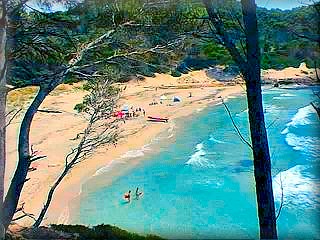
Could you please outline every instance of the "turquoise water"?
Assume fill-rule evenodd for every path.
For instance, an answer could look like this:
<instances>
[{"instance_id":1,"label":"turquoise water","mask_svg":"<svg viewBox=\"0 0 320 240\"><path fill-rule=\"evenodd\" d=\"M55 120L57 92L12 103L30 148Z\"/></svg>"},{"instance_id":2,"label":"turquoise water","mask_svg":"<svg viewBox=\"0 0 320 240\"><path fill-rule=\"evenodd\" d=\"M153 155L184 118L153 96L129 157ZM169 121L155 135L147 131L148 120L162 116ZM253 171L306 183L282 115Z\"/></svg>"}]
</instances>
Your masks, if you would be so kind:
<instances>
[{"instance_id":1,"label":"turquoise water","mask_svg":"<svg viewBox=\"0 0 320 240\"><path fill-rule=\"evenodd\" d=\"M248 148L237 135L222 105L209 107L195 115L178 121L175 128L170 130L175 132L174 136L169 132L156 142L138 151L129 152L112 168L121 168L137 158L142 157L146 160L126 170L125 174L117 177L112 176L112 185L90 189L89 182L83 186L83 192L80 199L80 211L72 222L93 225L104 223L117 225L122 228L144 234L156 234L169 238L187 238L191 239L212 238L258 238L259 234L251 153ZM270 149L272 159L274 192L277 210L281 199L281 181L283 187L284 205L278 220L279 238L320 238L319 221L320 212L319 189L320 183L319 162L319 120L314 110L308 103L315 98L310 88L292 88L263 90L266 122L268 130ZM236 122L244 136L248 136L247 108L245 97L241 96L227 101ZM140 200L133 199L129 204L122 201L122 195L130 189L134 191L137 186L145 193ZM107 167L98 173L107 181L110 177ZM150 149L157 148L155 153Z\"/></svg>"}]
</instances>

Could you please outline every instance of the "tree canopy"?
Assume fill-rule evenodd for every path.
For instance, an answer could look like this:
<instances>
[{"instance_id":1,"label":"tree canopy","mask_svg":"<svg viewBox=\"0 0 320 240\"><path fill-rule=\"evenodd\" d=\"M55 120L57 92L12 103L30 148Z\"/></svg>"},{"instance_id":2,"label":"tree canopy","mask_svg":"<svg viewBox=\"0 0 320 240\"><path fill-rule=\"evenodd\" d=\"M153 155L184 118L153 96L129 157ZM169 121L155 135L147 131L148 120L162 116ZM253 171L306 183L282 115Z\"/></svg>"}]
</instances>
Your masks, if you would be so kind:
<instances>
[{"instance_id":1,"label":"tree canopy","mask_svg":"<svg viewBox=\"0 0 320 240\"><path fill-rule=\"evenodd\" d=\"M120 80L127 80L130 76L139 74L151 77L155 72L166 72L177 73L176 69L183 71L181 65L186 65L190 68L200 68L213 64L233 64L233 60L223 46L219 43L219 39L211 40L216 37L209 34L210 30L205 18L206 12L200 1L192 0L164 1L132 0L128 1L94 0L75 4L69 1L68 10L63 12L46 13L31 9L23 8L11 13L9 29L9 83L16 86L33 85L32 80L40 76L53 74L58 69L68 62L77 48L107 31L116 30L110 39L98 48L88 52L83 64L112 56L116 53L123 54L140 49L141 51L156 46L170 46L165 54L156 54L152 51L141 54L134 59L126 59L130 64L118 66L123 57L111 64L121 75ZM277 9L257 8L257 12L260 35L260 42L262 57L261 63L263 69L272 68L282 68L290 66L297 66L304 61L310 66L318 59L319 45L307 38L302 38L298 35L317 36L317 12L313 6L306 6L284 11ZM232 37L237 46L241 46L243 34L240 3L234 0L227 0L221 6L225 27ZM102 63L93 67L87 66L84 72L90 74L105 69L106 63ZM82 80L81 76L74 74L69 74L66 81L73 81Z\"/></svg>"}]
</instances>

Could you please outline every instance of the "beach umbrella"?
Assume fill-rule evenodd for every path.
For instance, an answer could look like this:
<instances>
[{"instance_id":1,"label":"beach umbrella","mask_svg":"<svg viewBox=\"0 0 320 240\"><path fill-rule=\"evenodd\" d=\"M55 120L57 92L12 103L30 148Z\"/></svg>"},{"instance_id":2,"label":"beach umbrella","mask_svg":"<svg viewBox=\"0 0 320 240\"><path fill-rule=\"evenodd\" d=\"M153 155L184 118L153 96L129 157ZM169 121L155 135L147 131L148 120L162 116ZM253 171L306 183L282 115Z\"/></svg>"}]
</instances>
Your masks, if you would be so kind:
<instances>
[{"instance_id":1,"label":"beach umbrella","mask_svg":"<svg viewBox=\"0 0 320 240\"><path fill-rule=\"evenodd\" d=\"M160 100L162 100L163 101L168 99L165 95L161 95L163 96L160 96Z\"/></svg>"},{"instance_id":2,"label":"beach umbrella","mask_svg":"<svg viewBox=\"0 0 320 240\"><path fill-rule=\"evenodd\" d=\"M122 111L118 111L117 113L117 117L120 118L121 118L125 115L124 114Z\"/></svg>"},{"instance_id":3,"label":"beach umbrella","mask_svg":"<svg viewBox=\"0 0 320 240\"><path fill-rule=\"evenodd\" d=\"M173 97L173 102L181 102L182 100L180 97L176 96Z\"/></svg>"},{"instance_id":4,"label":"beach umbrella","mask_svg":"<svg viewBox=\"0 0 320 240\"><path fill-rule=\"evenodd\" d=\"M128 112L129 110L129 106L127 105L123 105L121 109L123 111Z\"/></svg>"}]
</instances>

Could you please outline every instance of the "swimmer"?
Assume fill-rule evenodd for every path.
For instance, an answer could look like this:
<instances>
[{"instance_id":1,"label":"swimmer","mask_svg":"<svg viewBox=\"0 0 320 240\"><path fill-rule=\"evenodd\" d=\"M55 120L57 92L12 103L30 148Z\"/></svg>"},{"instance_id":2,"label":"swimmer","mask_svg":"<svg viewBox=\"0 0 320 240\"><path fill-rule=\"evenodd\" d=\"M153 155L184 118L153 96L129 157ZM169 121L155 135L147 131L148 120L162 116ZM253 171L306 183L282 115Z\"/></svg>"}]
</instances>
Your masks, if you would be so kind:
<instances>
[{"instance_id":1,"label":"swimmer","mask_svg":"<svg viewBox=\"0 0 320 240\"><path fill-rule=\"evenodd\" d=\"M142 196L143 192L139 192L139 189L138 186L135 193L136 199L139 199L140 196Z\"/></svg>"},{"instance_id":2,"label":"swimmer","mask_svg":"<svg viewBox=\"0 0 320 240\"><path fill-rule=\"evenodd\" d=\"M130 202L131 194L131 190L129 190L127 194L126 192L124 195L124 199L128 201L129 202Z\"/></svg>"}]
</instances>

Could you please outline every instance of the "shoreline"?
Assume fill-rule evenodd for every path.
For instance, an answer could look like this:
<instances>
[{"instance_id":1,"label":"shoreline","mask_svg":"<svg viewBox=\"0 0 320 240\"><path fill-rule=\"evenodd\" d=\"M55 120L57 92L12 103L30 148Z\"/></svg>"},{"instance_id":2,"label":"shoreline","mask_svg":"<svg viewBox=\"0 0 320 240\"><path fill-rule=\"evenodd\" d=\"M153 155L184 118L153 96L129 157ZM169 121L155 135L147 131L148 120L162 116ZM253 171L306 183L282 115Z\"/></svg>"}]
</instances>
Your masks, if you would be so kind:
<instances>
[{"instance_id":1,"label":"shoreline","mask_svg":"<svg viewBox=\"0 0 320 240\"><path fill-rule=\"evenodd\" d=\"M160 134L169 129L176 120L196 114L205 108L220 101L219 96L225 98L243 93L244 89L242 85L229 86L208 77L205 70L200 70L185 74L178 78L165 74L158 74L154 77L147 78L143 81L133 80L125 84L118 84L125 90L118 104L129 104L135 107L141 107L147 111L146 115L166 117L170 119L169 123L153 123L147 122L145 117L141 116L128 121L124 124L120 124L120 129L124 131L124 135L118 143L116 148L112 146L95 149L94 154L74 168L58 187L43 223L45 225L56 223L67 223L75 209L83 187L98 171L108 166L113 162L117 164L123 155L129 152L138 150L147 145ZM60 90L55 91L46 99L41 108L48 108L62 111L62 114L37 114L33 122L30 136L31 142L40 151L49 157L38 163L38 170L30 173L30 180L25 184L20 203L26 202L25 210L37 217L45 200L50 187L63 168L65 156L75 144L71 139L85 127L85 121L73 109L74 105L82 101L82 97L86 94L77 83L73 86L65 85L59 86ZM20 115L8 129L8 159L16 160L16 144L17 134L21 119ZM170 99L174 96L182 97L182 102L171 106L160 104L153 106L148 104L163 95L165 95ZM15 168L16 161L9 161L6 171L6 183L7 185ZM141 156L140 161L135 158L130 158L129 165L139 164L145 158ZM17 224L25 226L31 225L32 221L25 219ZM121 175L122 171L118 172L111 169L112 174ZM192 98L188 97L192 91Z\"/></svg>"},{"instance_id":2,"label":"shoreline","mask_svg":"<svg viewBox=\"0 0 320 240\"><path fill-rule=\"evenodd\" d=\"M83 189L84 185L89 190L85 190L86 193L93 192L98 188L110 186L112 183L114 178L116 179L125 175L125 174L144 162L151 156L158 153L161 150L155 144L167 145L177 133L173 129L169 136L169 130L177 127L176 121L181 121L181 119L185 117L189 118L194 117L208 107L218 105L220 100L218 96L205 103L198 103L207 99L205 98L197 100L199 101L194 101L194 104L200 104L192 107L191 111L182 112L171 118L171 122L163 124L169 124L164 126L147 141L144 141L143 144L132 150L122 153L119 157L112 160L106 165L101 167L91 176L87 176L85 180L81 183L79 194L69 201L74 206L69 206L64 209L69 212L58 218L63 219L65 224L72 224L72 220L75 219L80 208L79 203L82 194L84 193ZM235 97L243 94L243 89L238 85L230 87L227 87L221 91L221 95L226 100L229 98ZM136 151L137 156L128 156L132 153L133 155ZM143 152L140 156L139 152ZM104 174L110 174L107 176Z\"/></svg>"},{"instance_id":3,"label":"shoreline","mask_svg":"<svg viewBox=\"0 0 320 240\"><path fill-rule=\"evenodd\" d=\"M95 174L97 170L118 159L127 152L138 149L149 143L162 132L167 130L175 119L185 117L215 101L219 101L218 96L226 97L231 94L240 93L244 90L239 86L225 86L216 80L207 78L205 70L191 72L179 78L175 78L166 74L156 74L156 77L138 81L133 80L119 86L126 89L119 101L119 105L129 104L135 107L140 107L146 110L146 115L168 117L170 123L154 123L146 121L146 117L140 116L121 124L119 129L124 131L123 136L118 143L116 148L112 146L102 147L95 150L94 154L74 168L66 177L59 186L56 191L43 223L45 225L64 222L69 214L65 209L67 204L73 205L72 200L78 196L82 185ZM85 127L85 120L73 110L74 106L81 101L85 93L77 83L73 86L65 85L59 86L60 90L55 91L42 103L41 108L46 109L59 110L63 114L49 114L39 113L35 116L30 133L30 142L34 145L34 149L39 151L48 157L36 163L37 170L29 173L30 180L25 184L19 204L25 202L25 211L38 216L45 201L50 187L63 169L65 156L76 143L72 139ZM16 141L18 131L23 113L8 127L8 134L7 138L8 144L8 159L14 159L6 167L6 189L12 177L16 164ZM165 95L170 99L174 96L182 97L182 102L168 106L168 104L158 104L154 106L149 105L155 98L158 102L161 95ZM176 88L172 89L162 88L164 86L178 86L186 83L193 88ZM33 223L27 218L17 222L18 225L27 226ZM195 89L192 84L202 84ZM192 98L188 97L192 91ZM211 87L205 87L208 83ZM28 103L24 103L24 108Z\"/></svg>"},{"instance_id":4,"label":"shoreline","mask_svg":"<svg viewBox=\"0 0 320 240\"><path fill-rule=\"evenodd\" d=\"M180 128L182 123L181 122L184 117L188 118L188 119L196 117L196 115L208 108L216 106L220 104L220 100L218 97L214 97L211 101L203 105L195 107L192 112L186 113L178 117L174 117L169 124L170 125L165 127L148 142L136 149L124 153L118 158L113 160L105 166L98 169L92 176L87 178L80 187L81 188L79 194L75 198L70 201L73 205L69 210L67 216L69 218L63 217L66 224L72 224L75 220L80 208L79 203L82 194L84 194L83 188L85 184L87 190L84 192L87 194L93 192L102 187L107 187L112 184L113 178L117 179L123 176L128 172L133 170L138 165L148 160L152 155L157 154L161 151L159 145L163 147L168 145L173 141L177 133L176 129ZM231 98L237 97L243 94L242 89L240 90L238 85L233 87L228 87L220 92L224 96L224 100ZM229 94L229 90L237 90ZM134 153L137 153L135 157ZM142 152L142 154L138 153Z\"/></svg>"}]
</instances>

